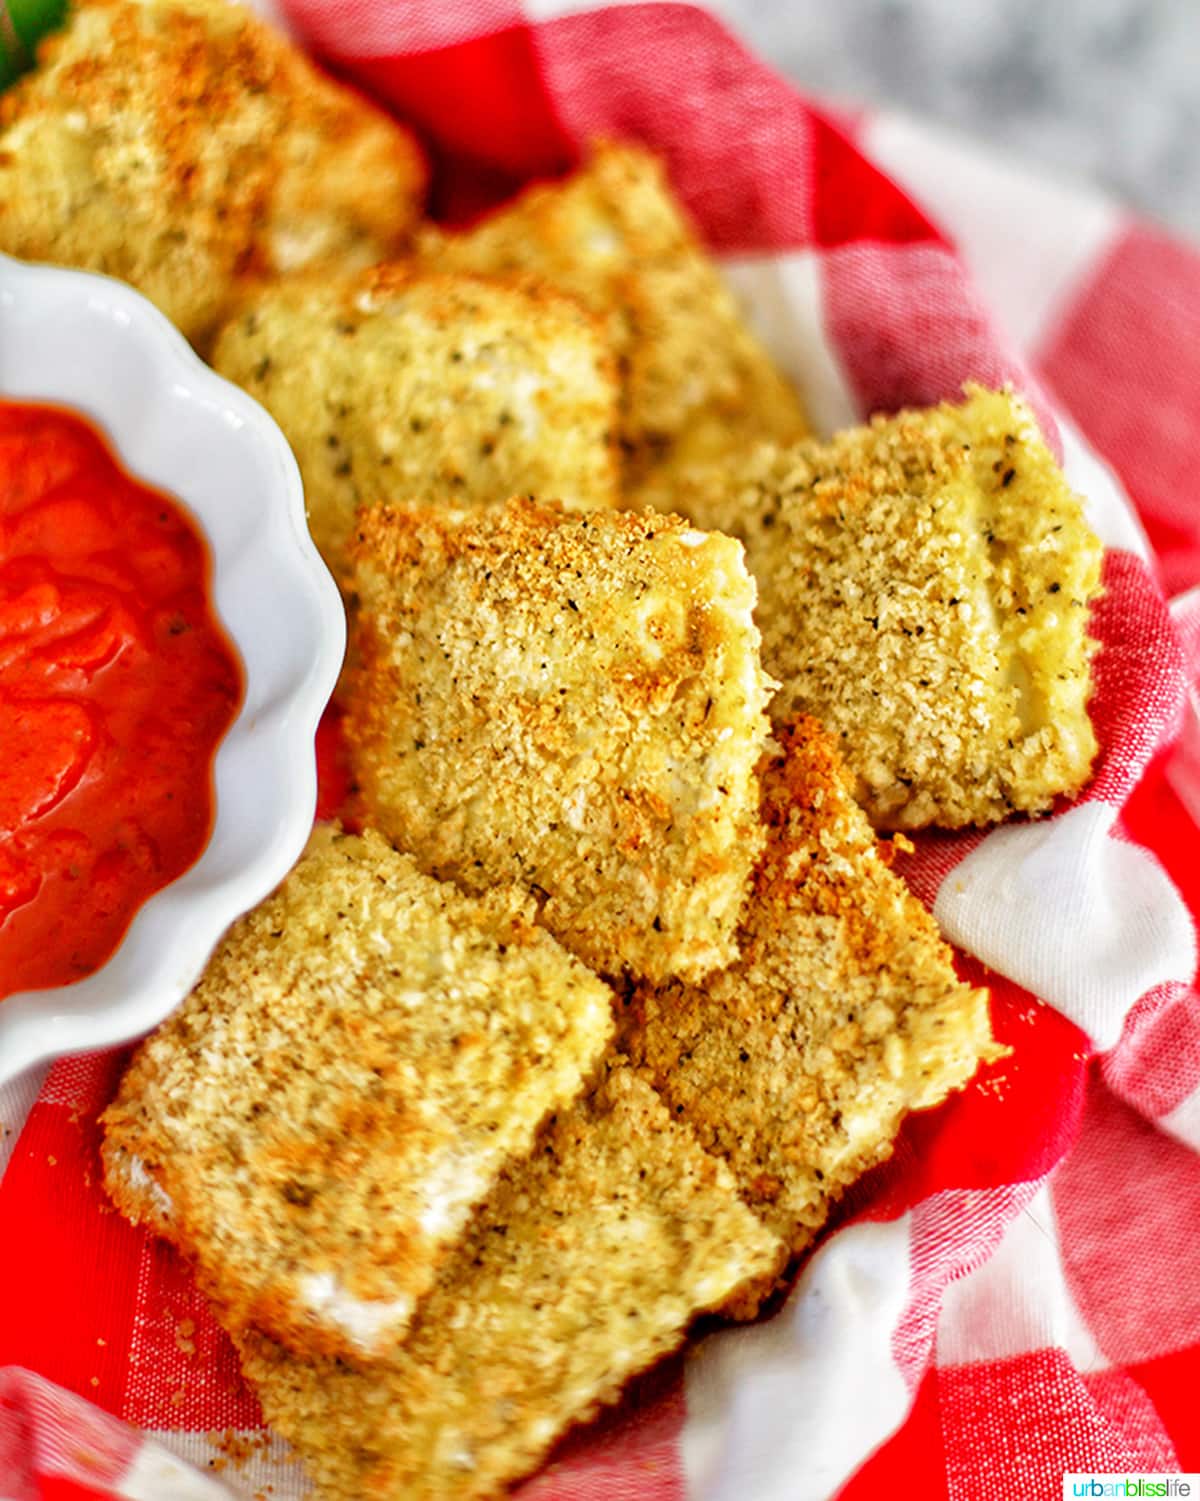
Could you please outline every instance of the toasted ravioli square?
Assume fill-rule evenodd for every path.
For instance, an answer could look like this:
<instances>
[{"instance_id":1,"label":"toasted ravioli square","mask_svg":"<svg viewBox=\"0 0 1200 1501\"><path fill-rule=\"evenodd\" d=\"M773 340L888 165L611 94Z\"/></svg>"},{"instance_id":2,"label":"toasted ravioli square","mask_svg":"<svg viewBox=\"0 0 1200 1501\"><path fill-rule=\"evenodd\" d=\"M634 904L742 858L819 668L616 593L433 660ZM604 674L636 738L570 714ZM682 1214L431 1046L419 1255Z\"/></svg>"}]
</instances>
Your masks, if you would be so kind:
<instances>
[{"instance_id":1,"label":"toasted ravioli square","mask_svg":"<svg viewBox=\"0 0 1200 1501\"><path fill-rule=\"evenodd\" d=\"M530 273L565 291L605 320L609 340L624 373L621 431L625 460L624 487L631 503L669 511L678 508L677 495L696 487L724 487L730 459L758 441L792 442L808 431L799 397L747 327L728 288L672 192L661 160L636 146L601 143L579 170L562 181L531 187L512 204L462 235L431 234L423 241L427 257L440 267L504 274Z\"/></svg>"},{"instance_id":2,"label":"toasted ravioli square","mask_svg":"<svg viewBox=\"0 0 1200 1501\"><path fill-rule=\"evenodd\" d=\"M761 840L755 767L767 736L767 684L759 665L753 588L737 541L692 530L676 517L612 512L577 515L520 497L501 507L458 513L426 508L378 509L361 514L355 560L357 666L348 685L346 736L368 814L428 871L479 891L498 881L520 883L540 901L540 920L572 951L603 972L698 976L734 958L733 935Z\"/></svg>"},{"instance_id":3,"label":"toasted ravioli square","mask_svg":"<svg viewBox=\"0 0 1200 1501\"><path fill-rule=\"evenodd\" d=\"M252 1322L293 1348L358 1359L374 1358L398 1341L443 1257L508 1160L528 1151L542 1117L570 1102L603 1052L612 1030L611 991L531 921L528 901L499 891L480 901L425 876L374 832L355 838L326 829L315 832L308 851L276 894L233 928L185 1005L138 1049L103 1120L105 1183L119 1209L171 1240L195 1263L199 1281L231 1328Z\"/></svg>"},{"instance_id":4,"label":"toasted ravioli square","mask_svg":"<svg viewBox=\"0 0 1200 1501\"><path fill-rule=\"evenodd\" d=\"M617 503L617 386L613 363L596 320L568 298L530 286L509 286L473 276L429 274L394 264L338 280L291 280L265 288L220 332L213 365L265 405L283 429L300 464L313 536L336 573L344 569L342 554L358 507L393 497L404 502L434 500L461 508L528 491L555 495L571 508L603 508Z\"/></svg>"},{"instance_id":5,"label":"toasted ravioli square","mask_svg":"<svg viewBox=\"0 0 1200 1501\"><path fill-rule=\"evenodd\" d=\"M1098 745L1087 709L1095 644L1088 636L1089 608L1100 592L1102 549L1022 398L969 385L966 402L884 418L832 438L759 455L740 490L717 503L691 508L699 524L722 527L743 538L759 586L764 665L783 684L770 710L779 724L810 712L835 734L856 780L856 794L878 828L957 827L1047 811L1058 795L1075 795L1087 781Z\"/></svg>"},{"instance_id":6,"label":"toasted ravioli square","mask_svg":"<svg viewBox=\"0 0 1200 1501\"><path fill-rule=\"evenodd\" d=\"M717 1308L745 1286L772 1280L782 1247L739 1200L727 1168L701 1152L686 1130L674 1125L650 1088L620 1069L594 1099L557 1120L529 1159L508 1169L419 1309L407 1341L380 1366L364 1373L330 1361L303 1362L251 1330L236 1336L242 1363L270 1424L292 1443L326 1501L403 1497L409 1501L474 1501L506 1494L507 1485L536 1468L561 1432L616 1398L627 1379L679 1345L694 1315Z\"/></svg>"},{"instance_id":7,"label":"toasted ravioli square","mask_svg":"<svg viewBox=\"0 0 1200 1501\"><path fill-rule=\"evenodd\" d=\"M108 273L131 283L149 297L190 339L201 342L229 306L246 278L276 275L305 267L365 265L407 245L424 197L426 167L410 135L377 109L317 71L305 56L243 6L220 0L82 0L71 6L64 29L39 45L38 66L0 97L0 249L17 256Z\"/></svg>"},{"instance_id":8,"label":"toasted ravioli square","mask_svg":"<svg viewBox=\"0 0 1200 1501\"><path fill-rule=\"evenodd\" d=\"M987 992L960 983L932 918L892 870L851 790L834 743L814 720L802 717L782 736L783 752L771 759L763 775L763 815L770 834L739 936L740 961L700 986L640 984L628 991L618 1026L623 1048L706 1149L729 1163L746 1203L795 1251L803 1250L824 1222L833 1199L869 1167L888 1156L905 1113L937 1103L969 1080L980 1060L999 1055L990 1033Z\"/></svg>"}]
</instances>

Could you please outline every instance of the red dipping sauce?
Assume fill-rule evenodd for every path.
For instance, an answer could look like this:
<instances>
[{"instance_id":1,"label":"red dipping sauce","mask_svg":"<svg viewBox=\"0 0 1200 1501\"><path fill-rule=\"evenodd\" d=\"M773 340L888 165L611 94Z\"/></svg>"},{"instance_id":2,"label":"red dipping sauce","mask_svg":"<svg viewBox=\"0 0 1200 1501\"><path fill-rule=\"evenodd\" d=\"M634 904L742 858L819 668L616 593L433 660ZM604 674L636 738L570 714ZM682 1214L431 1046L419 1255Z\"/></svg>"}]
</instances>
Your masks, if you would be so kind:
<instances>
[{"instance_id":1,"label":"red dipping sauce","mask_svg":"<svg viewBox=\"0 0 1200 1501\"><path fill-rule=\"evenodd\" d=\"M133 479L120 465L105 439L83 418L53 407L0 401L0 995L73 983L98 968L116 948L140 905L195 862L207 842L214 814L213 757L242 700L242 678L235 651L211 610L209 553L198 529L174 499Z\"/></svg>"}]
</instances>

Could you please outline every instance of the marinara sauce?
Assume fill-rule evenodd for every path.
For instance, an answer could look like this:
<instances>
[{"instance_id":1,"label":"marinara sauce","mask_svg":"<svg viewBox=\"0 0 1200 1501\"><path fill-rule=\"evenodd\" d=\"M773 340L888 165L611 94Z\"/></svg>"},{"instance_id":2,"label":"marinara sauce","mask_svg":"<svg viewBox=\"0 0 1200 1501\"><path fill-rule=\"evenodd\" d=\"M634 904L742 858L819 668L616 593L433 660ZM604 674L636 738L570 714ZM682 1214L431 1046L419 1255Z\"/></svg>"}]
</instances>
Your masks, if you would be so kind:
<instances>
[{"instance_id":1,"label":"marinara sauce","mask_svg":"<svg viewBox=\"0 0 1200 1501\"><path fill-rule=\"evenodd\" d=\"M235 652L211 610L208 551L195 525L171 497L136 481L122 469L105 439L81 417L54 407L0 401L0 995L67 984L95 971L115 949L141 903L195 862L209 837L214 811L212 760L241 700L242 680Z\"/></svg>"}]
</instances>

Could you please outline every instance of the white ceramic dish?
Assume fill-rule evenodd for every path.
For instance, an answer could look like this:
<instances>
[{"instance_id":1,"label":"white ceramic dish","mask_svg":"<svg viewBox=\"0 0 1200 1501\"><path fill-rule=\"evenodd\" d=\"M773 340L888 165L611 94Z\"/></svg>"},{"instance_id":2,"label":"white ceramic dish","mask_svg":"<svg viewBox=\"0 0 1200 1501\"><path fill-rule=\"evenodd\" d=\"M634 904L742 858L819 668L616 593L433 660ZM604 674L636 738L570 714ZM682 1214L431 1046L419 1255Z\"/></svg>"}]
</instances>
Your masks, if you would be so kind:
<instances>
[{"instance_id":1,"label":"white ceramic dish","mask_svg":"<svg viewBox=\"0 0 1200 1501\"><path fill-rule=\"evenodd\" d=\"M91 274L28 265L0 256L0 398L50 401L75 409L106 432L126 467L138 477L175 495L199 522L212 553L215 610L241 656L245 702L215 756L215 825L199 861L140 908L118 950L100 970L81 981L52 990L24 992L0 1001L0 1085L41 1059L115 1044L140 1035L166 1017L193 985L223 930L278 883L301 852L311 826L316 790L312 737L341 665L346 634L339 593L307 534L298 468L277 426L255 402L207 368L153 305L125 285Z\"/></svg>"}]
</instances>

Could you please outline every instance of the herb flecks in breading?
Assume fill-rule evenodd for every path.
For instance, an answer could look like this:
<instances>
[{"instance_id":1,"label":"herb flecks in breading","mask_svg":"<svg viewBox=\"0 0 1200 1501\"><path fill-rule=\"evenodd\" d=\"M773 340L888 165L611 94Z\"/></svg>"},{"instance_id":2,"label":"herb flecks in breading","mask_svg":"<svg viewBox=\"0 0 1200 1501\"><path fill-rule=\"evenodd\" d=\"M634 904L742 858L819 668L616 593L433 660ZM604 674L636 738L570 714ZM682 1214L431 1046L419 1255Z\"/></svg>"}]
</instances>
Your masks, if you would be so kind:
<instances>
[{"instance_id":1,"label":"herb flecks in breading","mask_svg":"<svg viewBox=\"0 0 1200 1501\"><path fill-rule=\"evenodd\" d=\"M768 684L759 666L753 587L736 541L691 530L679 518L611 512L573 516L558 507L518 498L505 506L458 513L428 508L373 510L360 516L355 585L360 604L346 731L366 807L385 830L432 872L477 891L498 880L520 883L540 898L540 918L563 943L602 972L700 976L734 958L733 935L761 840L755 767L765 743Z\"/></svg>"},{"instance_id":2,"label":"herb flecks in breading","mask_svg":"<svg viewBox=\"0 0 1200 1501\"><path fill-rule=\"evenodd\" d=\"M745 324L733 298L671 190L662 161L640 147L600 143L580 170L560 182L536 185L462 235L429 235L424 249L432 265L497 274L528 273L572 295L605 322L608 340L624 371L620 431L624 460L624 485L629 504L672 512L691 489L724 485L728 465L756 441L791 442L808 431L799 398Z\"/></svg>"},{"instance_id":3,"label":"herb flecks in breading","mask_svg":"<svg viewBox=\"0 0 1200 1501\"><path fill-rule=\"evenodd\" d=\"M969 387L966 404L905 412L817 443L761 452L723 499L694 506L694 519L742 537L759 586L764 666L783 684L770 710L777 724L810 712L837 735L844 758L856 775L856 794L880 828L958 827L1048 810L1056 796L1076 794L1087 781L1098 744L1087 711L1095 644L1087 635L1089 607L1099 593L1102 552L1025 402L1014 394Z\"/></svg>"},{"instance_id":4,"label":"herb flecks in breading","mask_svg":"<svg viewBox=\"0 0 1200 1501\"><path fill-rule=\"evenodd\" d=\"M542 1117L573 1099L611 1034L611 992L531 921L531 902L509 891L474 899L429 878L372 832L357 838L322 829L280 891L234 927L185 1005L139 1049L104 1120L106 1183L119 1208L181 1246L228 1326L256 1323L296 1348L364 1359L394 1346L445 1255L509 1158L527 1151Z\"/></svg>"},{"instance_id":5,"label":"herb flecks in breading","mask_svg":"<svg viewBox=\"0 0 1200 1501\"><path fill-rule=\"evenodd\" d=\"M617 385L611 359L594 318L567 298L532 286L508 286L477 277L428 273L399 266L380 266L350 278L288 281L266 288L218 336L214 366L261 401L280 424L300 462L312 534L335 572L345 574L344 550L359 505L428 500L457 507L495 501L529 491L553 495L572 507L602 508L617 503L618 474L612 437L616 424Z\"/></svg>"},{"instance_id":6,"label":"herb flecks in breading","mask_svg":"<svg viewBox=\"0 0 1200 1501\"><path fill-rule=\"evenodd\" d=\"M636 986L627 994L621 1020L622 1043L674 1112L694 1130L702 1145L728 1162L749 1205L797 1252L808 1244L827 1217L831 1201L868 1168L888 1156L905 1113L937 1103L970 1078L980 1060L996 1055L989 1028L987 993L960 983L932 918L892 870L862 811L850 797L848 779L831 740L812 719L801 719L783 735L783 753L772 758L763 775L763 810L769 838L739 935L740 961L701 985Z\"/></svg>"},{"instance_id":7,"label":"herb flecks in breading","mask_svg":"<svg viewBox=\"0 0 1200 1501\"><path fill-rule=\"evenodd\" d=\"M422 1303L406 1343L382 1365L362 1374L336 1362L301 1362L252 1332L237 1338L243 1365L271 1425L294 1445L327 1501L403 1498L407 1501L482 1501L505 1493L508 1484L537 1468L559 1433L615 1400L629 1377L677 1347L696 1314L718 1308L746 1287L770 1283L783 1257L782 1246L741 1203L727 1168L699 1150L689 1132L674 1125L653 1092L626 1070L615 1070L595 1099L560 1117L527 1161L508 1170Z\"/></svg>"}]
</instances>

